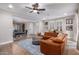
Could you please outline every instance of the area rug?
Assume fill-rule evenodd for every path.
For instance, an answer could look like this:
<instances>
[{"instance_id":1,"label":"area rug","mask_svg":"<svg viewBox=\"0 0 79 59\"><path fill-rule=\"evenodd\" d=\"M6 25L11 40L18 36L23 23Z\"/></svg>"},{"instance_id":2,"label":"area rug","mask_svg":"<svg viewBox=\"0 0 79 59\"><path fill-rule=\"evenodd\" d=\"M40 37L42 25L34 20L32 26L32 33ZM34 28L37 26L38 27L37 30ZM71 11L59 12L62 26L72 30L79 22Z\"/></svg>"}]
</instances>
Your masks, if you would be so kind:
<instances>
[{"instance_id":1,"label":"area rug","mask_svg":"<svg viewBox=\"0 0 79 59\"><path fill-rule=\"evenodd\" d=\"M33 55L42 55L44 54L40 52L40 46L38 45L33 45L32 43L32 39L23 39L25 40L18 41L17 44L21 47L25 49L31 53ZM67 40L67 43L66 48L69 49L65 52L68 52L65 54L68 54L69 51L68 50L71 49L76 48L76 43L71 41L72 40Z\"/></svg>"},{"instance_id":2,"label":"area rug","mask_svg":"<svg viewBox=\"0 0 79 59\"><path fill-rule=\"evenodd\" d=\"M76 48L77 46L76 42L71 40L67 40L67 43L66 48Z\"/></svg>"},{"instance_id":3,"label":"area rug","mask_svg":"<svg viewBox=\"0 0 79 59\"><path fill-rule=\"evenodd\" d=\"M33 55L43 55L40 51L40 46L38 45L33 45L32 43L32 39L27 39L19 41L18 40L17 44L28 51Z\"/></svg>"}]
</instances>

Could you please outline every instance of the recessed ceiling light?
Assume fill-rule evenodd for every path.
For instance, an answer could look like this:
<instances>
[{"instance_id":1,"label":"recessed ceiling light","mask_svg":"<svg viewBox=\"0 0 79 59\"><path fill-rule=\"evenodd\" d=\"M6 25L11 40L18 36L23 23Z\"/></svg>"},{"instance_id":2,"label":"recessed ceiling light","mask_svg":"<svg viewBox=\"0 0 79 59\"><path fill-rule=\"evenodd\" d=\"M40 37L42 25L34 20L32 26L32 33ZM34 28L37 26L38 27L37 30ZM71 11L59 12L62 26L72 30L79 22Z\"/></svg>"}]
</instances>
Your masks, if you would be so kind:
<instances>
[{"instance_id":1,"label":"recessed ceiling light","mask_svg":"<svg viewBox=\"0 0 79 59\"><path fill-rule=\"evenodd\" d=\"M13 5L11 4L8 5L9 8L13 8Z\"/></svg>"},{"instance_id":2,"label":"recessed ceiling light","mask_svg":"<svg viewBox=\"0 0 79 59\"><path fill-rule=\"evenodd\" d=\"M64 13L65 16L67 16L67 13Z\"/></svg>"}]
</instances>

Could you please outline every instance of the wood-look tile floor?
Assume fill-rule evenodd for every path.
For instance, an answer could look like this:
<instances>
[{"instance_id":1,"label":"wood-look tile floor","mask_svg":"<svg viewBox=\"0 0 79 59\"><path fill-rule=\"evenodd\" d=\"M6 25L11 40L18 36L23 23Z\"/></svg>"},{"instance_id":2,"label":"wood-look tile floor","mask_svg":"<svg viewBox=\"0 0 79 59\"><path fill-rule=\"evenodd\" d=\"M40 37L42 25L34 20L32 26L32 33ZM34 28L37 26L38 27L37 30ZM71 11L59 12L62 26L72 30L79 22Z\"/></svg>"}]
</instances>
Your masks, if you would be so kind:
<instances>
[{"instance_id":1,"label":"wood-look tile floor","mask_svg":"<svg viewBox=\"0 0 79 59\"><path fill-rule=\"evenodd\" d=\"M0 46L0 55L31 55L31 53L30 53L26 50L22 48L16 44L15 43L11 43L9 44L8 44Z\"/></svg>"},{"instance_id":2,"label":"wood-look tile floor","mask_svg":"<svg viewBox=\"0 0 79 59\"><path fill-rule=\"evenodd\" d=\"M0 48L0 55L32 55L30 52L21 47L16 44L18 41L23 40L27 38L30 38L30 36L28 37L24 36L19 38L18 36L16 39L13 43L10 43L5 45L1 45ZM79 55L79 50L75 49L65 49L63 56L64 55Z\"/></svg>"},{"instance_id":3,"label":"wood-look tile floor","mask_svg":"<svg viewBox=\"0 0 79 59\"><path fill-rule=\"evenodd\" d=\"M67 50L66 48L63 55L79 55L79 50L78 50L74 48L68 48Z\"/></svg>"},{"instance_id":4,"label":"wood-look tile floor","mask_svg":"<svg viewBox=\"0 0 79 59\"><path fill-rule=\"evenodd\" d=\"M13 39L17 39L12 43L10 43L5 45L1 45L0 48L0 55L31 55L31 53L23 48L17 45L16 43L21 40L23 40L27 38L28 38L30 37L26 37L25 35L23 36L19 38L19 37Z\"/></svg>"},{"instance_id":5,"label":"wood-look tile floor","mask_svg":"<svg viewBox=\"0 0 79 59\"><path fill-rule=\"evenodd\" d=\"M14 43L9 43L11 44L8 44L0 46L0 55L32 55L30 52L21 47ZM79 55L79 50L75 49L67 49L65 50L63 55Z\"/></svg>"}]
</instances>

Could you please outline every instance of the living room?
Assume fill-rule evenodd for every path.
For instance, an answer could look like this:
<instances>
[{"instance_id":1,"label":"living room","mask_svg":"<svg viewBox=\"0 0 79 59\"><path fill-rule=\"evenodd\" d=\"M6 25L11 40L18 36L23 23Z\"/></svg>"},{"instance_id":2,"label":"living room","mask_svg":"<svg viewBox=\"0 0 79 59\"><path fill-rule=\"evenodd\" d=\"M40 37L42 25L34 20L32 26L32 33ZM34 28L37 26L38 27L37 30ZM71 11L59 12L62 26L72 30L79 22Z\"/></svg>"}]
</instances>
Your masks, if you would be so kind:
<instances>
[{"instance_id":1,"label":"living room","mask_svg":"<svg viewBox=\"0 0 79 59\"><path fill-rule=\"evenodd\" d=\"M56 3L4 3L0 4L0 29L1 27L0 32L0 55L21 55L19 54L24 55L79 55L79 49L78 51L79 47L78 36L79 32L78 34L79 20L78 22L79 16L79 4L77 3L60 3L62 4Z\"/></svg>"}]
</instances>

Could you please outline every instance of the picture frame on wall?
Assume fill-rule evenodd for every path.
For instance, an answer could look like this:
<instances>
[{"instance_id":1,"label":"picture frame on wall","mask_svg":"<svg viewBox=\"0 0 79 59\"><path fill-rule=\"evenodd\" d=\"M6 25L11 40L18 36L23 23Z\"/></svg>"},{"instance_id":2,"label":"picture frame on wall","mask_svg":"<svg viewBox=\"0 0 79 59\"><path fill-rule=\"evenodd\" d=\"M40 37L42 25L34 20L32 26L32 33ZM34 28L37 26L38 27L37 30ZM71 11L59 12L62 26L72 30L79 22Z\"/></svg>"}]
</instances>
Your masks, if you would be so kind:
<instances>
[{"instance_id":1,"label":"picture frame on wall","mask_svg":"<svg viewBox=\"0 0 79 59\"><path fill-rule=\"evenodd\" d=\"M68 18L67 20L66 18L66 24L70 23L69 22Z\"/></svg>"},{"instance_id":2,"label":"picture frame on wall","mask_svg":"<svg viewBox=\"0 0 79 59\"><path fill-rule=\"evenodd\" d=\"M67 19L66 20L66 24L73 24L73 18L69 18Z\"/></svg>"},{"instance_id":3,"label":"picture frame on wall","mask_svg":"<svg viewBox=\"0 0 79 59\"><path fill-rule=\"evenodd\" d=\"M73 24L73 18L71 21L71 24Z\"/></svg>"},{"instance_id":4,"label":"picture frame on wall","mask_svg":"<svg viewBox=\"0 0 79 59\"><path fill-rule=\"evenodd\" d=\"M68 25L70 26L66 26L66 30L69 31L73 31L73 25Z\"/></svg>"}]
</instances>

